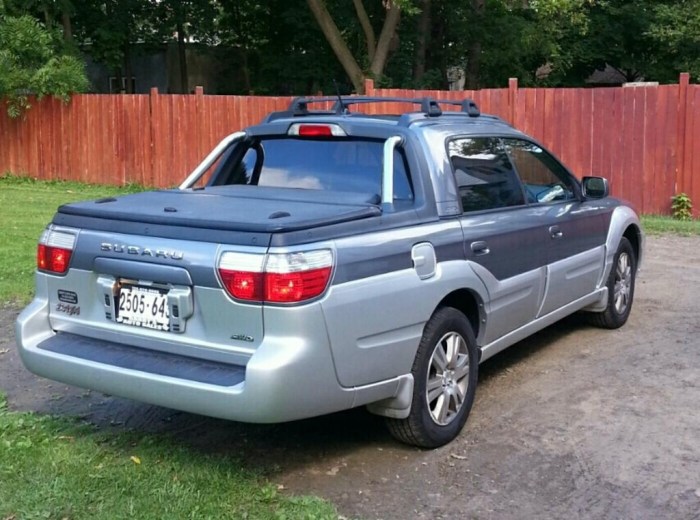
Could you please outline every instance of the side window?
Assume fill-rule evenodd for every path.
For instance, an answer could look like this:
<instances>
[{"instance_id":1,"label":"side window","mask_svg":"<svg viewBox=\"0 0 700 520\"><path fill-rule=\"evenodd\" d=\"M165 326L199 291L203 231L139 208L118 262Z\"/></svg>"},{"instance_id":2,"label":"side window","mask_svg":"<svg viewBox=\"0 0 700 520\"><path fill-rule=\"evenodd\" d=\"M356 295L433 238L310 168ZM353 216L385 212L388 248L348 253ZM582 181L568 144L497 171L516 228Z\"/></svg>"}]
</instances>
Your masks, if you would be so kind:
<instances>
[{"instance_id":1,"label":"side window","mask_svg":"<svg viewBox=\"0 0 700 520\"><path fill-rule=\"evenodd\" d=\"M239 184L249 184L254 174L256 165L258 161L259 153L256 148L249 148L244 155L239 164L236 170L235 180L234 183Z\"/></svg>"},{"instance_id":2,"label":"side window","mask_svg":"<svg viewBox=\"0 0 700 520\"><path fill-rule=\"evenodd\" d=\"M496 138L458 138L448 142L448 151L462 203L463 212L479 211L511 206L524 205L524 197L519 181L507 154L500 140Z\"/></svg>"},{"instance_id":3,"label":"side window","mask_svg":"<svg viewBox=\"0 0 700 520\"><path fill-rule=\"evenodd\" d=\"M212 176L213 182L217 185L246 184L250 184L255 170L256 163L258 159L258 152L256 148L248 148L245 152L242 159L237 160L236 151L236 147L232 146L229 150L226 151L216 164L214 172Z\"/></svg>"},{"instance_id":4,"label":"side window","mask_svg":"<svg viewBox=\"0 0 700 520\"><path fill-rule=\"evenodd\" d=\"M395 149L394 154L394 200L405 200L409 201L414 199L412 186L409 178L407 162L403 152L398 149Z\"/></svg>"},{"instance_id":5,"label":"side window","mask_svg":"<svg viewBox=\"0 0 700 520\"><path fill-rule=\"evenodd\" d=\"M574 183L570 176L561 164L548 153L538 146L530 142L517 139L505 139L504 144L524 186L527 198L529 203L544 203L564 201L575 198Z\"/></svg>"}]
</instances>

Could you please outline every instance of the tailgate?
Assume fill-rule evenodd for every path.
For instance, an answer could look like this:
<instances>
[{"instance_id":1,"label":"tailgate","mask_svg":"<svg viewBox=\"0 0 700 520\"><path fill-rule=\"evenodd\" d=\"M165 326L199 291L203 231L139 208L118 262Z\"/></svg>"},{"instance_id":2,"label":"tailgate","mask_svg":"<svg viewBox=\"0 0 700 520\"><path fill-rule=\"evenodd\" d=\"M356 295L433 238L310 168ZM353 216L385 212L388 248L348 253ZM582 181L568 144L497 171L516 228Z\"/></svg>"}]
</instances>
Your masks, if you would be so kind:
<instances>
[{"instance_id":1,"label":"tailgate","mask_svg":"<svg viewBox=\"0 0 700 520\"><path fill-rule=\"evenodd\" d=\"M233 301L221 287L216 268L217 259L223 251L266 252L269 238L255 234L257 245L241 244L237 245L147 236L140 236L84 229L75 231L77 238L66 276L40 275L38 279L40 294L44 283L50 306L50 323L55 331L64 332L203 359L244 364L263 338L263 313L261 305Z\"/></svg>"}]
</instances>

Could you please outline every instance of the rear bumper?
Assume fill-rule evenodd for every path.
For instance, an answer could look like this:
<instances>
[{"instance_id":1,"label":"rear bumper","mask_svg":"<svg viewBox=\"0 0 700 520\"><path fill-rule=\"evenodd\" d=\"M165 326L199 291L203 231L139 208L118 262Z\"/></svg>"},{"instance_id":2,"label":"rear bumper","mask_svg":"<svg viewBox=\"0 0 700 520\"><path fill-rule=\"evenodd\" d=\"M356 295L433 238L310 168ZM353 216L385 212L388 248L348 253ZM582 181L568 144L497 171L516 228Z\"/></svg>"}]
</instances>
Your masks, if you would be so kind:
<instances>
[{"instance_id":1,"label":"rear bumper","mask_svg":"<svg viewBox=\"0 0 700 520\"><path fill-rule=\"evenodd\" d=\"M53 331L49 323L48 301L37 297L19 316L16 323L16 335L19 352L24 364L31 372L50 379L123 397L199 414L232 420L261 423L282 422L325 414L392 397L398 392L399 378L360 387L344 388L338 383L324 328L319 327L306 317L307 322L302 324L304 336L267 336L245 366L210 361ZM286 318L290 327L299 329L299 315ZM280 323L283 331L286 324Z\"/></svg>"}]
</instances>

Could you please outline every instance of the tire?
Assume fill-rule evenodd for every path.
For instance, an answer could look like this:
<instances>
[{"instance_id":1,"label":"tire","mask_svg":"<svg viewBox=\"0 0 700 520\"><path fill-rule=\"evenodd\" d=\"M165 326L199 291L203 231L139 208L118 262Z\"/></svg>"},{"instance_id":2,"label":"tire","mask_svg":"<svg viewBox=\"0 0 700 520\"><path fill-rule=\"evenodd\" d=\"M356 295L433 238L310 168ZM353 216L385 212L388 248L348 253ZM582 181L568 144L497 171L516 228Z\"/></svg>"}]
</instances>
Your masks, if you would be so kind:
<instances>
[{"instance_id":1,"label":"tire","mask_svg":"<svg viewBox=\"0 0 700 520\"><path fill-rule=\"evenodd\" d=\"M473 404L478 377L478 358L475 338L471 325L463 313L452 307L442 307L437 310L426 324L412 368L414 384L411 408L407 419L387 419L387 425L390 432L396 439L404 443L425 448L436 448L453 440L460 432L466 421Z\"/></svg>"},{"instance_id":2,"label":"tire","mask_svg":"<svg viewBox=\"0 0 700 520\"><path fill-rule=\"evenodd\" d=\"M612 268L606 284L608 291L608 302L605 310L597 313L589 313L589 319L590 323L601 328L614 329L618 328L625 324L630 314L633 302L637 264L634 250L628 239L623 237L616 252Z\"/></svg>"}]
</instances>

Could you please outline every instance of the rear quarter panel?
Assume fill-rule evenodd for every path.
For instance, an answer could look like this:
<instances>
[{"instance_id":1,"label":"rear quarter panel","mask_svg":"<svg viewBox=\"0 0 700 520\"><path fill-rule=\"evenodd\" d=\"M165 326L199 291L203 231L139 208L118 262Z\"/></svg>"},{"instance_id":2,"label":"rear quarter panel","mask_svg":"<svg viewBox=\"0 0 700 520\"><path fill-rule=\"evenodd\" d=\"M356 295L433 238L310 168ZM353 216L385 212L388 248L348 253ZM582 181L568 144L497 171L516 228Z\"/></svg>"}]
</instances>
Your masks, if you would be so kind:
<instances>
[{"instance_id":1,"label":"rear quarter panel","mask_svg":"<svg viewBox=\"0 0 700 520\"><path fill-rule=\"evenodd\" d=\"M431 224L381 232L337 241L336 246L340 271L322 304L338 379L341 385L348 387L367 384L409 373L426 323L442 299L451 292L460 288L469 288L484 296L486 291L465 260L463 250L463 237L459 220L448 220ZM411 251L414 245L430 241L435 250L438 261L435 276L422 280L415 271L411 258Z\"/></svg>"}]
</instances>

